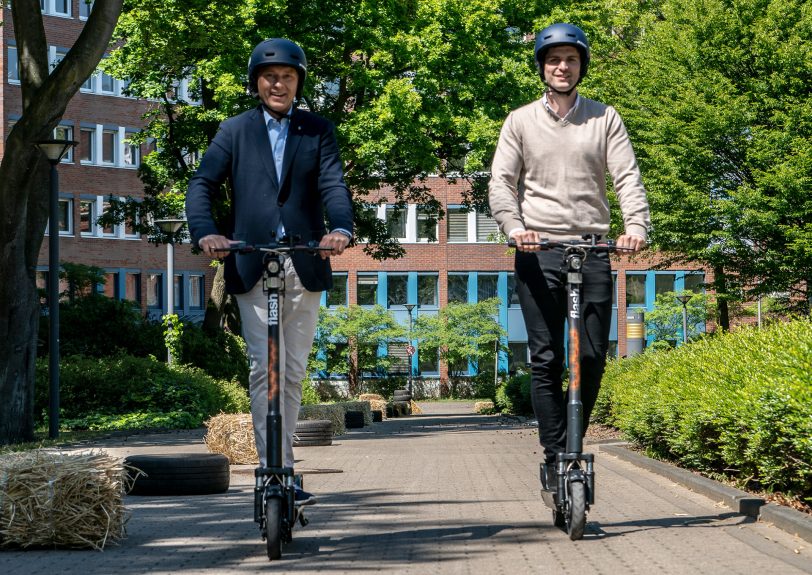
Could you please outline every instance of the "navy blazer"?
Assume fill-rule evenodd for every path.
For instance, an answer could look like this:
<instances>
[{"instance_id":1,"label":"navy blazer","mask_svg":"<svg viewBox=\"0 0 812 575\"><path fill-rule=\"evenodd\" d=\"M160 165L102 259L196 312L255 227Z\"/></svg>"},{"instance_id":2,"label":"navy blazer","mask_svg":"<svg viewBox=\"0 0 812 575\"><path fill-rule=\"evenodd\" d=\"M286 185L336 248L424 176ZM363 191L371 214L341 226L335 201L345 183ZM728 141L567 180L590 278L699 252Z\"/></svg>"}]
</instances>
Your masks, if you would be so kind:
<instances>
[{"instance_id":1,"label":"navy blazer","mask_svg":"<svg viewBox=\"0 0 812 575\"><path fill-rule=\"evenodd\" d=\"M343 170L332 122L304 110L295 109L290 120L283 162L281 186L278 181L262 107L258 106L223 122L190 181L186 198L186 215L194 246L203 236L215 234L250 243L266 243L272 240L280 218L287 235L303 242L318 241L326 234L325 213L333 230L339 228L353 232L352 204L349 191L343 179ZM227 293L238 294L250 291L262 275L262 253L232 254L225 258L225 279ZM323 291L333 286L329 261L302 251L292 254L294 268L308 291ZM231 183L232 201L225 229L218 229L212 216L212 205L226 179Z\"/></svg>"}]
</instances>

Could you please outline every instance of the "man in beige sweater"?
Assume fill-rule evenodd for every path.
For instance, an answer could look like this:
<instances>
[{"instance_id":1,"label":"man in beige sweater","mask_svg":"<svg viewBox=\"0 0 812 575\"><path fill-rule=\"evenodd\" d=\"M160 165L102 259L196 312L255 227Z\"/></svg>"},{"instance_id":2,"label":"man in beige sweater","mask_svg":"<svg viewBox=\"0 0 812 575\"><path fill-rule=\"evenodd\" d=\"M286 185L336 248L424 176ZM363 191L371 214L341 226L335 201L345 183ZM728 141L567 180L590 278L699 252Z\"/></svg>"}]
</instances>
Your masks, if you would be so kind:
<instances>
[{"instance_id":1,"label":"man in beige sweater","mask_svg":"<svg viewBox=\"0 0 812 575\"><path fill-rule=\"evenodd\" d=\"M539 239L580 240L587 233L605 237L609 230L610 218L606 190L606 174L611 175L623 217L625 232L616 239L618 247L634 251L644 248L650 223L648 203L634 153L621 118L612 107L579 96L576 87L587 72L590 56L587 38L581 28L568 24L553 24L536 35L535 60L547 89L542 98L511 112L504 123L493 160L489 192L490 210L504 233L516 243L516 285L526 325L531 364L531 397L539 428L539 438L544 450L541 479L544 487L555 488L554 463L557 452L564 451L566 438L565 399L562 390L566 310L566 266L562 248L539 251ZM588 255L583 268L581 355L581 379L585 429L599 389L605 365L611 319L612 291L611 267L607 253Z\"/></svg>"}]
</instances>

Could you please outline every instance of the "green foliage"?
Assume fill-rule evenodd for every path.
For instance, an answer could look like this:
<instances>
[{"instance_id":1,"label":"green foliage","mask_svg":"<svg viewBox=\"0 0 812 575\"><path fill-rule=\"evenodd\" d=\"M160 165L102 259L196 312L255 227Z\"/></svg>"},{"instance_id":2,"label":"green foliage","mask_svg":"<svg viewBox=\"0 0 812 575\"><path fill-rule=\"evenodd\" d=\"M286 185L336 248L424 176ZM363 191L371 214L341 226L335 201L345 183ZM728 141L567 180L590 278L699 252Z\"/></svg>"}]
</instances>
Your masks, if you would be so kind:
<instances>
[{"instance_id":1,"label":"green foliage","mask_svg":"<svg viewBox=\"0 0 812 575\"><path fill-rule=\"evenodd\" d=\"M92 413L83 417L68 419L60 419L60 429L69 430L110 431L136 429L193 429L201 427L204 422L204 418L186 411L179 410L170 412L135 412L117 415L111 415Z\"/></svg>"},{"instance_id":2,"label":"green foliage","mask_svg":"<svg viewBox=\"0 0 812 575\"><path fill-rule=\"evenodd\" d=\"M533 410L530 392L531 388L530 374L519 374L511 377L497 388L495 396L495 404L498 409L503 412L519 415L533 415Z\"/></svg>"},{"instance_id":3,"label":"green foliage","mask_svg":"<svg viewBox=\"0 0 812 575\"><path fill-rule=\"evenodd\" d=\"M62 356L81 355L92 357L109 356L124 352L134 356L145 357L150 355L163 356L165 351L160 324L146 320L133 302L108 298L95 292L77 299L73 302L60 302L60 351ZM48 317L44 316L40 318L40 338L38 356L42 357L48 354Z\"/></svg>"},{"instance_id":4,"label":"green foliage","mask_svg":"<svg viewBox=\"0 0 812 575\"><path fill-rule=\"evenodd\" d=\"M60 416L67 420L111 416L139 413L163 414L167 417L180 417L165 414L186 413L200 421L220 412L235 413L247 411L250 407L247 395L237 382L214 379L197 368L178 365L170 366L153 358L142 358L123 355L115 357L97 358L78 356L63 357L60 364ZM35 405L37 413L42 413L48 405L48 360L38 359L37 366Z\"/></svg>"},{"instance_id":5,"label":"green foliage","mask_svg":"<svg viewBox=\"0 0 812 575\"><path fill-rule=\"evenodd\" d=\"M626 436L656 454L672 458L689 467L705 471L733 473L742 481L763 489L781 491L812 501L812 321L808 318L774 325L762 330L747 328L713 338L706 338L668 352L648 353L609 362L595 415L596 419L620 428Z\"/></svg>"},{"instance_id":6,"label":"green foliage","mask_svg":"<svg viewBox=\"0 0 812 575\"><path fill-rule=\"evenodd\" d=\"M350 395L356 395L361 392L363 373L385 374L399 359L389 355L378 355L378 349L392 341L403 339L406 335L406 330L396 322L391 313L378 304L370 308L354 305L347 307L341 306L334 309L321 308L320 313L315 344L311 352L311 365L315 365L319 354L323 354L328 358L324 370L337 374L347 374Z\"/></svg>"},{"instance_id":7,"label":"green foliage","mask_svg":"<svg viewBox=\"0 0 812 575\"><path fill-rule=\"evenodd\" d=\"M100 267L62 261L61 264L60 279L65 279L67 282L67 290L59 295L66 296L70 302L74 302L77 298L91 294L97 285L102 285L106 283L105 271Z\"/></svg>"},{"instance_id":8,"label":"green foliage","mask_svg":"<svg viewBox=\"0 0 812 575\"><path fill-rule=\"evenodd\" d=\"M306 378L302 382L302 398L301 405L311 405L320 403L322 400L316 388L313 384L311 380Z\"/></svg>"},{"instance_id":9,"label":"green foliage","mask_svg":"<svg viewBox=\"0 0 812 575\"><path fill-rule=\"evenodd\" d=\"M503 343L506 333L497 320L499 302L498 297L472 304L464 304L452 303L440 309L439 314L432 316L420 316L415 323L413 334L422 346L439 349L441 359L445 360L452 370L455 366L466 367L470 361L478 372L487 372L487 366L493 366L497 345L502 352L506 349ZM456 376L462 375L458 372Z\"/></svg>"},{"instance_id":10,"label":"green foliage","mask_svg":"<svg viewBox=\"0 0 812 575\"><path fill-rule=\"evenodd\" d=\"M704 294L699 294L689 291L669 292L657 294L653 310L649 311L645 315L647 334L653 336L655 342L682 342L683 320L683 307L676 296L691 296L686 305L687 315L688 340L703 333L696 330L696 325L705 325L708 319L708 296Z\"/></svg>"},{"instance_id":11,"label":"green foliage","mask_svg":"<svg viewBox=\"0 0 812 575\"><path fill-rule=\"evenodd\" d=\"M177 314L165 314L162 318L162 325L164 329L163 334L166 347L174 358L180 357L181 341L184 329L184 325L180 320Z\"/></svg>"},{"instance_id":12,"label":"green foliage","mask_svg":"<svg viewBox=\"0 0 812 575\"><path fill-rule=\"evenodd\" d=\"M198 324L189 323L184 326L180 347L180 353L177 357L178 363L190 365L200 368L215 379L235 380L239 382L243 388L248 389L249 367L245 342L241 337L227 330L219 329L212 332L205 330Z\"/></svg>"}]
</instances>

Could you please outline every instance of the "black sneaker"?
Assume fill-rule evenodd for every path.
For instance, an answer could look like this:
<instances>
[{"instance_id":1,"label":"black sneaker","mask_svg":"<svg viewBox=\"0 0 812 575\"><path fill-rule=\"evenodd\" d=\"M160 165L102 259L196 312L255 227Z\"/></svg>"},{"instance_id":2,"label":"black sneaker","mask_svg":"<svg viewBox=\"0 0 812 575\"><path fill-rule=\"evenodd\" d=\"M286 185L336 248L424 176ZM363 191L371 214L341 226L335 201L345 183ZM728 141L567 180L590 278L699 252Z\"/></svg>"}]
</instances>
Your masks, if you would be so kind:
<instances>
[{"instance_id":1,"label":"black sneaker","mask_svg":"<svg viewBox=\"0 0 812 575\"><path fill-rule=\"evenodd\" d=\"M297 485L294 486L295 492L294 502L295 506L302 506L315 504L317 500L316 496L310 493L305 491Z\"/></svg>"}]
</instances>

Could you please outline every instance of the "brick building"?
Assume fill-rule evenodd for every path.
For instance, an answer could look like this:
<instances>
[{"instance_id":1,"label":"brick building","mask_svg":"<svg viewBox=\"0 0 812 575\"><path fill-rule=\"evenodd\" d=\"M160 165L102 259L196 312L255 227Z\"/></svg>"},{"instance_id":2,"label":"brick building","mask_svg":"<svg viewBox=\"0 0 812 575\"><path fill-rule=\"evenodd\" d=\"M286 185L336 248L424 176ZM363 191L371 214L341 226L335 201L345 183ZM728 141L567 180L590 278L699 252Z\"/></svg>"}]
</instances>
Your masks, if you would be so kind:
<instances>
[{"instance_id":1,"label":"brick building","mask_svg":"<svg viewBox=\"0 0 812 575\"><path fill-rule=\"evenodd\" d=\"M54 136L79 141L78 147L60 164L60 260L98 266L107 271L107 282L103 289L107 296L137 301L147 313L158 318L167 308L167 250L147 242L126 224L107 229L96 224L96 218L105 210L111 194L116 198L143 196L143 187L137 175L137 167L149 148L130 145L127 135L139 131L143 114L151 104L123 96L124 82L98 72L88 80L70 104ZM408 325L409 318L404 303L417 304L413 314L432 314L450 301L473 302L497 295L502 301L498 319L507 332L510 353L500 358L500 371L511 370L526 363L527 355L525 327L513 290L512 258L504 246L487 241L496 228L495 222L485 214L469 213L461 207L463 185L434 177L428 182L448 215L430 235L419 207L412 205L397 219L390 206L381 205L377 216L386 220L407 250L404 258L380 263L367 257L358 246L333 261L336 288L323 295L324 306L381 304L392 311L400 322ZM651 258L615 258L615 289L610 353L623 356L627 351L627 309L651 309L657 293L699 287L704 280L703 270L673 269L653 272ZM207 258L192 255L188 246L177 246L175 251L174 308L179 315L198 320L203 312L214 275ZM22 112L15 38L10 8L4 3L0 37L2 44L0 99L0 158L7 134ZM55 65L77 38L90 10L84 0L41 0L51 63ZM447 374L437 359L420 353L417 341L418 353L411 359L414 372L429 378ZM43 287L48 269L48 234L40 250L38 273ZM406 342L393 342L386 352L406 357ZM186 95L183 82L178 89L179 98Z\"/></svg>"}]
</instances>

